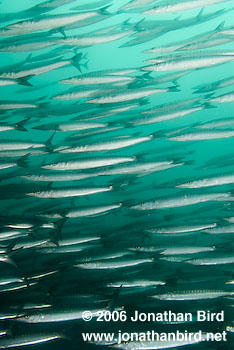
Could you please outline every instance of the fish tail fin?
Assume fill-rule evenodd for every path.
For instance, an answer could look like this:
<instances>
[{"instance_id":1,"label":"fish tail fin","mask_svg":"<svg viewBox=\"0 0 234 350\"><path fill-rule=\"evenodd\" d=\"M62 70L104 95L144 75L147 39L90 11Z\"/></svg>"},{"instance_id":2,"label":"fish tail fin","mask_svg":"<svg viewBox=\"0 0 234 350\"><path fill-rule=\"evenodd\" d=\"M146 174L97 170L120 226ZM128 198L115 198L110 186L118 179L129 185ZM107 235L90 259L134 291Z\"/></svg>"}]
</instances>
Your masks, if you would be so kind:
<instances>
[{"instance_id":1,"label":"fish tail fin","mask_svg":"<svg viewBox=\"0 0 234 350\"><path fill-rule=\"evenodd\" d=\"M59 240L63 239L62 238L62 228L64 224L67 220L69 218L65 217L55 222L55 227L54 229L50 231L50 241L56 245L59 246Z\"/></svg>"},{"instance_id":2,"label":"fish tail fin","mask_svg":"<svg viewBox=\"0 0 234 350\"><path fill-rule=\"evenodd\" d=\"M21 85L30 87L34 86L29 82L27 81L32 78L34 75L28 75L17 79L18 83Z\"/></svg>"},{"instance_id":3,"label":"fish tail fin","mask_svg":"<svg viewBox=\"0 0 234 350\"><path fill-rule=\"evenodd\" d=\"M59 219L59 220L55 222L55 225L56 229L57 229L61 232L63 226L68 219L69 218L65 217L61 219Z\"/></svg>"},{"instance_id":4,"label":"fish tail fin","mask_svg":"<svg viewBox=\"0 0 234 350\"><path fill-rule=\"evenodd\" d=\"M57 29L57 32L61 33L64 38L67 38L67 36L63 27L61 27Z\"/></svg>"},{"instance_id":5,"label":"fish tail fin","mask_svg":"<svg viewBox=\"0 0 234 350\"><path fill-rule=\"evenodd\" d=\"M145 21L145 18L142 19L134 25L134 30L140 32L138 31L143 31L143 28L139 25Z\"/></svg>"},{"instance_id":6,"label":"fish tail fin","mask_svg":"<svg viewBox=\"0 0 234 350\"><path fill-rule=\"evenodd\" d=\"M171 86L168 88L168 92L180 92L181 90L180 91L179 86L177 83L175 86Z\"/></svg>"},{"instance_id":7,"label":"fish tail fin","mask_svg":"<svg viewBox=\"0 0 234 350\"><path fill-rule=\"evenodd\" d=\"M23 156L17 160L17 164L18 166L23 168L27 168L28 166L29 161L28 160L28 156L31 154L29 153Z\"/></svg>"},{"instance_id":8,"label":"fish tail fin","mask_svg":"<svg viewBox=\"0 0 234 350\"><path fill-rule=\"evenodd\" d=\"M82 68L83 66L87 71L89 69L88 66L89 61L87 60L86 62L82 64Z\"/></svg>"},{"instance_id":9,"label":"fish tail fin","mask_svg":"<svg viewBox=\"0 0 234 350\"><path fill-rule=\"evenodd\" d=\"M130 16L129 18L124 21L122 25L122 27L129 26L130 25L129 22L131 18Z\"/></svg>"},{"instance_id":10,"label":"fish tail fin","mask_svg":"<svg viewBox=\"0 0 234 350\"><path fill-rule=\"evenodd\" d=\"M50 231L49 235L50 237L50 241L56 245L57 246L59 246L59 240L61 240L62 236L61 237L61 232L60 232L56 229L54 229Z\"/></svg>"},{"instance_id":11,"label":"fish tail fin","mask_svg":"<svg viewBox=\"0 0 234 350\"><path fill-rule=\"evenodd\" d=\"M218 32L224 29L225 21L222 22L216 27L214 31L217 32Z\"/></svg>"},{"instance_id":12,"label":"fish tail fin","mask_svg":"<svg viewBox=\"0 0 234 350\"><path fill-rule=\"evenodd\" d=\"M46 149L50 152L52 152L54 148L51 142L56 132L55 131L52 135L52 137L51 135L47 141L46 140L45 146L46 144Z\"/></svg>"},{"instance_id":13,"label":"fish tail fin","mask_svg":"<svg viewBox=\"0 0 234 350\"><path fill-rule=\"evenodd\" d=\"M110 5L107 5L99 9L97 12L102 15L111 15L111 13L106 10L113 4L108 4Z\"/></svg>"},{"instance_id":14,"label":"fish tail fin","mask_svg":"<svg viewBox=\"0 0 234 350\"><path fill-rule=\"evenodd\" d=\"M71 59L71 64L81 72L81 66L80 62L83 57L83 54L81 53L76 53Z\"/></svg>"},{"instance_id":15,"label":"fish tail fin","mask_svg":"<svg viewBox=\"0 0 234 350\"><path fill-rule=\"evenodd\" d=\"M27 131L27 130L24 126L24 124L31 118L27 118L23 120L16 123L16 129L20 131Z\"/></svg>"},{"instance_id":16,"label":"fish tail fin","mask_svg":"<svg viewBox=\"0 0 234 350\"><path fill-rule=\"evenodd\" d=\"M118 299L120 293L122 288L122 283L114 292L109 301L107 305L107 308L112 311L115 310L115 309Z\"/></svg>"}]
</instances>

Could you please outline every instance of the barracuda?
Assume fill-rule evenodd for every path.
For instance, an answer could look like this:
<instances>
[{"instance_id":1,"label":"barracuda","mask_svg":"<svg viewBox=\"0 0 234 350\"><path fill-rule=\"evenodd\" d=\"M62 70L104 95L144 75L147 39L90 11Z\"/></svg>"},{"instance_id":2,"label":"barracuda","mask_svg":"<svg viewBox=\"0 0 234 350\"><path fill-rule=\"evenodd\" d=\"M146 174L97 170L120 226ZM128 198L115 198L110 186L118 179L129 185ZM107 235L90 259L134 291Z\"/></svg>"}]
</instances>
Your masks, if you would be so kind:
<instances>
[{"instance_id":1,"label":"barracuda","mask_svg":"<svg viewBox=\"0 0 234 350\"><path fill-rule=\"evenodd\" d=\"M38 107L37 105L28 103L22 103L14 101L6 101L2 103L0 101L0 110L6 110L23 109L33 109Z\"/></svg>"},{"instance_id":2,"label":"barracuda","mask_svg":"<svg viewBox=\"0 0 234 350\"><path fill-rule=\"evenodd\" d=\"M22 150L25 149L36 148L40 148L45 147L45 144L40 143L26 142L21 141L23 142L18 141L18 142L9 140L8 143L6 140L5 142L1 141L0 144L0 151L5 151L16 150L16 151L20 149Z\"/></svg>"},{"instance_id":3,"label":"barracuda","mask_svg":"<svg viewBox=\"0 0 234 350\"><path fill-rule=\"evenodd\" d=\"M230 130L225 131L221 130L213 130L215 131L210 130L209 131L195 132L188 134L179 135L177 136L168 138L168 140L175 141L183 142L186 141L202 141L215 139L219 139L230 138L234 136L234 131L228 131Z\"/></svg>"},{"instance_id":4,"label":"barracuda","mask_svg":"<svg viewBox=\"0 0 234 350\"><path fill-rule=\"evenodd\" d=\"M93 168L106 166L113 165L126 162L130 162L135 161L136 157L117 157L113 158L103 158L83 159L75 161L70 161L54 163L46 165L43 165L42 168L47 169L62 171L65 170L69 171L70 170L91 169Z\"/></svg>"},{"instance_id":5,"label":"barracuda","mask_svg":"<svg viewBox=\"0 0 234 350\"><path fill-rule=\"evenodd\" d=\"M77 77L73 77L68 79L61 80L60 82L65 84L80 85L90 85L101 84L120 83L129 83L134 82L136 78L124 76L120 76L112 74L106 75L100 75L93 73L93 75L82 75ZM1 80L0 83L1 85Z\"/></svg>"},{"instance_id":6,"label":"barracuda","mask_svg":"<svg viewBox=\"0 0 234 350\"><path fill-rule=\"evenodd\" d=\"M30 334L22 336L17 336L13 338L6 337L8 338L6 339L7 338L0 339L0 349L4 349L13 348L31 345L46 343L53 340L60 339L64 338L64 336L60 334L52 333L48 334L44 333L46 334Z\"/></svg>"},{"instance_id":7,"label":"barracuda","mask_svg":"<svg viewBox=\"0 0 234 350\"><path fill-rule=\"evenodd\" d=\"M89 100L87 101L88 103L103 104L116 103L128 101L135 100L152 95L158 93L166 92L170 89L137 89L133 90L128 90L124 92L120 93L115 93Z\"/></svg>"},{"instance_id":8,"label":"barracuda","mask_svg":"<svg viewBox=\"0 0 234 350\"><path fill-rule=\"evenodd\" d=\"M74 218L90 216L94 216L101 215L105 213L107 213L113 210L117 209L121 207L122 203L118 203L120 204L116 204L97 207L92 207L77 209L72 210L68 211L66 215L65 216L69 218Z\"/></svg>"},{"instance_id":9,"label":"barracuda","mask_svg":"<svg viewBox=\"0 0 234 350\"><path fill-rule=\"evenodd\" d=\"M153 162L149 163L145 162L141 164L136 164L122 165L122 166L111 169L107 169L98 173L98 175L115 175L120 174L118 175L129 174L139 174L140 176L146 174L152 173L152 172L165 170L179 166L183 166L183 163L175 163L172 161L166 161L164 162Z\"/></svg>"},{"instance_id":10,"label":"barracuda","mask_svg":"<svg viewBox=\"0 0 234 350\"><path fill-rule=\"evenodd\" d=\"M83 269L99 270L99 269L103 270L108 269L115 269L126 268L134 266L138 266L142 264L151 263L153 263L154 259L128 259L124 258L124 260L121 256L121 258L115 258L108 260L108 259L100 261L95 262L91 262L80 264L74 265L72 266L77 267Z\"/></svg>"},{"instance_id":11,"label":"barracuda","mask_svg":"<svg viewBox=\"0 0 234 350\"><path fill-rule=\"evenodd\" d=\"M101 44L115 41L124 37L127 36L133 32L132 30L129 30L121 32L114 34L105 34L107 35L101 34L96 34L84 36L70 37L63 39L58 39L58 43L65 45L72 46L86 47L89 46Z\"/></svg>"},{"instance_id":12,"label":"barracuda","mask_svg":"<svg viewBox=\"0 0 234 350\"><path fill-rule=\"evenodd\" d=\"M216 201L221 200L223 199L228 201L230 196L230 193L211 193L211 194L189 195L161 200L157 200L140 204L135 206L132 206L131 209L142 210L149 210L160 209L173 208L187 206L201 203L209 201Z\"/></svg>"},{"instance_id":13,"label":"barracuda","mask_svg":"<svg viewBox=\"0 0 234 350\"><path fill-rule=\"evenodd\" d=\"M137 279L132 281L130 280L121 280L117 282L115 282L107 283L107 287L117 288L121 286L123 287L121 288L129 288L154 287L160 285L164 285L167 283L163 281L153 280L145 280L147 279L137 280Z\"/></svg>"},{"instance_id":14,"label":"barracuda","mask_svg":"<svg viewBox=\"0 0 234 350\"><path fill-rule=\"evenodd\" d=\"M95 89L86 90L82 89L83 90L76 91L73 92L60 95L58 95L51 98L54 100L60 100L62 101L78 99L78 100L82 98L86 98L94 96L98 93L99 93L99 90Z\"/></svg>"},{"instance_id":15,"label":"barracuda","mask_svg":"<svg viewBox=\"0 0 234 350\"><path fill-rule=\"evenodd\" d=\"M67 14L61 15L45 16L37 17L37 19L25 20L17 23L11 24L5 27L0 30L0 36L9 36L20 35L28 33L32 33L38 31L57 28L61 28L67 25L89 18L98 14L98 12L86 12L88 13Z\"/></svg>"},{"instance_id":16,"label":"barracuda","mask_svg":"<svg viewBox=\"0 0 234 350\"><path fill-rule=\"evenodd\" d=\"M79 122L75 123L64 123L58 124L52 123L44 124L37 126L34 127L34 129L40 130L59 131L66 132L70 131L87 130L95 128L102 128L108 126L108 124L106 123L100 123L82 122Z\"/></svg>"},{"instance_id":17,"label":"barracuda","mask_svg":"<svg viewBox=\"0 0 234 350\"><path fill-rule=\"evenodd\" d=\"M216 223L212 223L212 224L191 225L187 226L180 226L170 227L158 228L150 230L149 231L153 233L160 233L158 234L170 233L177 234L175 233L193 232L200 231L211 228L216 227L217 225Z\"/></svg>"},{"instance_id":18,"label":"barracuda","mask_svg":"<svg viewBox=\"0 0 234 350\"><path fill-rule=\"evenodd\" d=\"M176 111L177 110L173 111L160 115L160 114L150 117L150 116L146 118L138 120L132 123L135 125L140 125L151 124L161 122L166 122L164 121L175 119L184 116L188 115L201 110L205 108L205 106L199 106L193 108Z\"/></svg>"},{"instance_id":19,"label":"barracuda","mask_svg":"<svg viewBox=\"0 0 234 350\"><path fill-rule=\"evenodd\" d=\"M178 255L186 255L195 254L203 252L207 252L214 251L215 249L214 247L204 246L199 246L195 247L186 245L184 246L175 246L171 247L165 246L165 250L163 246L162 247L163 251L159 254L164 255L173 255L171 256Z\"/></svg>"},{"instance_id":20,"label":"barracuda","mask_svg":"<svg viewBox=\"0 0 234 350\"><path fill-rule=\"evenodd\" d=\"M78 244L76 245L74 244L70 246L49 247L42 247L38 249L39 253L46 254L66 254L73 253L84 252L88 251L92 249L96 249L100 247L102 247L103 246L97 243L93 243L95 244Z\"/></svg>"},{"instance_id":21,"label":"barracuda","mask_svg":"<svg viewBox=\"0 0 234 350\"><path fill-rule=\"evenodd\" d=\"M183 57L166 61L164 62L160 62L156 64L151 66L147 66L142 68L143 71L161 71L188 70L202 68L206 68L232 61L234 57L230 55L224 56L226 55L219 55L221 56L216 55L218 56L196 57Z\"/></svg>"},{"instance_id":22,"label":"barracuda","mask_svg":"<svg viewBox=\"0 0 234 350\"><path fill-rule=\"evenodd\" d=\"M178 185L175 187L182 188L202 188L206 187L219 186L234 183L234 175L226 175L222 176L218 176L209 178L200 179L202 180L190 181L189 182L179 185Z\"/></svg>"},{"instance_id":23,"label":"barracuda","mask_svg":"<svg viewBox=\"0 0 234 350\"><path fill-rule=\"evenodd\" d=\"M73 172L68 173L67 171L65 174L61 173L57 174L53 172L46 172L44 175L43 173L38 175L34 174L21 175L20 178L22 178L29 181L35 182L58 182L63 181L61 182L70 181L77 181L82 180L96 176L96 174L88 173L87 174L78 172L77 174Z\"/></svg>"},{"instance_id":24,"label":"barracuda","mask_svg":"<svg viewBox=\"0 0 234 350\"><path fill-rule=\"evenodd\" d=\"M195 0L189 1L186 0L182 1L176 1L170 2L166 1L154 8L143 12L143 14L156 14L180 12L189 10L206 6L220 3L228 1L229 0Z\"/></svg>"},{"instance_id":25,"label":"barracuda","mask_svg":"<svg viewBox=\"0 0 234 350\"><path fill-rule=\"evenodd\" d=\"M75 310L76 309L72 309L68 310L64 310L60 311L53 310L45 312L45 311L38 314L32 315L28 315L24 317L19 318L16 320L20 322L31 323L42 323L61 322L82 319L82 315L85 310L81 309ZM92 313L93 317L97 317L98 315L98 311L105 311L105 309L89 309Z\"/></svg>"},{"instance_id":26,"label":"barracuda","mask_svg":"<svg viewBox=\"0 0 234 350\"><path fill-rule=\"evenodd\" d=\"M156 299L172 301L192 300L213 299L226 296L230 296L234 294L233 292L224 291L216 290L189 290L191 291L186 291L157 295L151 296L151 298L156 298Z\"/></svg>"},{"instance_id":27,"label":"barracuda","mask_svg":"<svg viewBox=\"0 0 234 350\"><path fill-rule=\"evenodd\" d=\"M44 61L37 63L37 62L33 64L28 64L22 67L21 65L17 65L17 67L14 67L14 70L6 69L2 72L0 72L0 78L11 79L21 79L30 76L35 76L50 72L56 69L64 67L69 65L73 65L79 69L80 69L79 61L82 58L78 53L71 58L67 60L49 60L45 62Z\"/></svg>"},{"instance_id":28,"label":"barracuda","mask_svg":"<svg viewBox=\"0 0 234 350\"><path fill-rule=\"evenodd\" d=\"M54 150L60 153L78 153L93 152L97 152L120 149L131 146L151 140L154 136L147 136L145 137L131 138L125 137L114 139L107 141L92 144L88 144L83 146L74 146L65 148L61 147Z\"/></svg>"},{"instance_id":29,"label":"barracuda","mask_svg":"<svg viewBox=\"0 0 234 350\"><path fill-rule=\"evenodd\" d=\"M232 256L225 255L227 256L221 256L211 257L196 259L186 260L186 264L187 263L194 265L218 265L233 264L234 262L234 258L233 254ZM226 292L227 294L225 295L233 295L234 293L234 292Z\"/></svg>"},{"instance_id":30,"label":"barracuda","mask_svg":"<svg viewBox=\"0 0 234 350\"><path fill-rule=\"evenodd\" d=\"M26 195L41 198L61 198L74 197L83 196L100 193L106 192L112 190L112 186L108 186L110 187L94 188L71 188L53 189L46 191L39 191L30 193L26 193Z\"/></svg>"}]
</instances>

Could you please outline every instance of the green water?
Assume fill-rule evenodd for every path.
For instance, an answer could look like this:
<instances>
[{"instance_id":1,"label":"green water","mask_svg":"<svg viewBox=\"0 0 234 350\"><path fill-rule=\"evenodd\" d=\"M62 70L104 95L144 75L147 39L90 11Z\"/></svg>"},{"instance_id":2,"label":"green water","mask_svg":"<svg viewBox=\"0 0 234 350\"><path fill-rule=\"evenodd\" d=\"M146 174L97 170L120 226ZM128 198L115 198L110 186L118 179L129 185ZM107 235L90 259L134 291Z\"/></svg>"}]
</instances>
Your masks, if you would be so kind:
<instances>
[{"instance_id":1,"label":"green water","mask_svg":"<svg viewBox=\"0 0 234 350\"><path fill-rule=\"evenodd\" d=\"M225 94L233 93L233 1L224 1L213 5L203 4L192 10L154 14L146 14L151 9L165 2L156 1L143 5L126 1L29 1L20 2L3 0L0 6L1 29L0 34L0 118L0 251L0 330L6 331L0 338L0 349L25 346L30 349L100 349L104 348L139 349L185 348L192 349L233 349L233 239L234 158L233 147L234 125L233 94L227 102ZM178 343L175 339L169 344L162 340L154 343L126 342L116 345L119 332L142 334L153 331L160 333L181 332L207 332L225 334L221 340ZM170 312L193 315L191 320L132 321L135 310L145 314ZM99 311L112 313L112 320L97 321L95 313L91 322L82 320L82 311ZM84 341L84 334L100 332L114 334L112 341ZM91 18L68 25L61 25L64 16L93 12ZM197 310L222 314L218 320L197 320ZM33 21L51 20L53 15L58 15L57 23L42 24L35 29ZM85 93L86 89L93 90L90 96L76 97L64 94ZM73 85L61 81L74 77L81 79ZM68 46L69 38L85 39ZM192 51L184 48L193 42L197 45ZM100 82L90 80L85 86L83 80L98 77ZM213 58L212 63L201 61L201 57ZM225 64L216 60L221 57L227 57ZM126 320L114 320L121 315L126 315ZM172 66L184 61L179 70ZM131 41L139 37L140 42L130 45ZM225 95L221 102L212 99ZM114 36L126 32L122 39ZM156 65L146 61L158 59ZM103 82L107 77L114 80L108 83ZM153 49L159 49L154 53L146 53ZM49 45L40 48L41 42ZM127 139L133 144L124 145ZM86 124L82 131L81 122ZM92 43L84 43L92 38ZM32 21L26 25L23 21Z\"/></svg>"}]
</instances>

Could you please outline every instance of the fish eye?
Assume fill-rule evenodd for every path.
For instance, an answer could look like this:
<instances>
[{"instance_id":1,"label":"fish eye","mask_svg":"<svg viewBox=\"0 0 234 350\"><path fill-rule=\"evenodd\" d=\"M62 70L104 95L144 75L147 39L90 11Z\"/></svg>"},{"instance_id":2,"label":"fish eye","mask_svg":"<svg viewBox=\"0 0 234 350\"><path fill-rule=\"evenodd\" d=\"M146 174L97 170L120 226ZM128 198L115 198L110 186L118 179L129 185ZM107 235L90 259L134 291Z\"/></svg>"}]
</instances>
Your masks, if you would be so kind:
<instances>
[{"instance_id":1,"label":"fish eye","mask_svg":"<svg viewBox=\"0 0 234 350\"><path fill-rule=\"evenodd\" d=\"M40 194L42 192L39 190L35 192L38 194Z\"/></svg>"}]
</instances>

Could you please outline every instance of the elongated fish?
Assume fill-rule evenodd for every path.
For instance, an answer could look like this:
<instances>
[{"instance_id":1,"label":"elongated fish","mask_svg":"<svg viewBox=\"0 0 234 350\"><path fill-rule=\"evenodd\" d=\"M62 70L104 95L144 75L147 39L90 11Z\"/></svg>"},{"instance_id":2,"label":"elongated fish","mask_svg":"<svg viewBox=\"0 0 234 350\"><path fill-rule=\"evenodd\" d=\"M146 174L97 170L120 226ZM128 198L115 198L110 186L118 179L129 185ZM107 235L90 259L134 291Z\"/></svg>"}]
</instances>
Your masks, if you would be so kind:
<instances>
[{"instance_id":1,"label":"elongated fish","mask_svg":"<svg viewBox=\"0 0 234 350\"><path fill-rule=\"evenodd\" d=\"M200 258L188 260L185 262L193 265L218 265L233 264L234 262L234 256L226 255L221 256L209 257L204 258ZM234 292L225 292L229 294L226 295L233 295L234 293Z\"/></svg>"},{"instance_id":2,"label":"elongated fish","mask_svg":"<svg viewBox=\"0 0 234 350\"><path fill-rule=\"evenodd\" d=\"M136 259L138 258L132 259L121 258L117 258L101 260L100 261L83 263L75 265L72 266L77 267L84 269L99 270L99 269L103 270L108 269L115 269L126 268L134 266L137 266L142 264L151 263L154 261L152 258L148 258Z\"/></svg>"},{"instance_id":3,"label":"elongated fish","mask_svg":"<svg viewBox=\"0 0 234 350\"><path fill-rule=\"evenodd\" d=\"M150 115L147 117L134 121L133 122L134 125L140 125L151 124L161 122L166 122L164 121L175 119L184 116L188 115L201 110L204 109L204 106L198 106L196 107L192 107L187 109L177 110L165 112L165 114L161 113L151 116Z\"/></svg>"},{"instance_id":4,"label":"elongated fish","mask_svg":"<svg viewBox=\"0 0 234 350\"><path fill-rule=\"evenodd\" d=\"M146 66L141 69L144 71L160 71L189 70L193 69L206 68L232 61L234 59L234 55L224 54L218 55L203 55L199 54L189 55L184 55L173 59L169 59L162 62L159 62L154 65L150 66Z\"/></svg>"},{"instance_id":5,"label":"elongated fish","mask_svg":"<svg viewBox=\"0 0 234 350\"><path fill-rule=\"evenodd\" d=\"M19 176L25 180L36 182L48 182L73 181L77 181L89 178L97 175L90 173L85 174L85 173L76 172L56 173L47 171L46 173L38 174L31 174L21 175ZM9 167L12 166L16 166L10 164Z\"/></svg>"},{"instance_id":6,"label":"elongated fish","mask_svg":"<svg viewBox=\"0 0 234 350\"><path fill-rule=\"evenodd\" d=\"M89 195L99 193L101 193L112 190L112 186L108 186L110 187L104 187L98 188L92 187L94 188L69 188L53 189L45 191L39 191L28 193L26 193L26 195L40 198L60 198L75 197Z\"/></svg>"},{"instance_id":7,"label":"elongated fish","mask_svg":"<svg viewBox=\"0 0 234 350\"><path fill-rule=\"evenodd\" d=\"M89 103L102 104L106 104L124 102L128 101L135 100L152 95L158 93L166 92L170 89L136 89L134 90L128 90L121 92L111 93L108 95L95 98L87 101Z\"/></svg>"},{"instance_id":8,"label":"elongated fish","mask_svg":"<svg viewBox=\"0 0 234 350\"><path fill-rule=\"evenodd\" d=\"M161 234L168 233L172 233L174 234L188 232L195 232L211 228L216 227L217 224L215 223L211 223L213 224L203 224L197 225L179 226L158 228L150 230L149 231L153 233L157 233Z\"/></svg>"},{"instance_id":9,"label":"elongated fish","mask_svg":"<svg viewBox=\"0 0 234 350\"><path fill-rule=\"evenodd\" d=\"M43 130L58 131L67 132L65 131L70 131L87 130L95 128L102 128L108 126L108 124L106 123L100 123L82 122L78 122L76 123L57 123L59 124L53 123L44 124L37 126L35 126L34 129Z\"/></svg>"},{"instance_id":10,"label":"elongated fish","mask_svg":"<svg viewBox=\"0 0 234 350\"><path fill-rule=\"evenodd\" d=\"M67 310L63 309L65 310L52 310L40 311L42 312L34 315L28 315L24 317L19 318L16 320L20 322L31 323L42 323L61 322L75 320L82 319L82 315L85 310L80 309L76 310L77 309L71 309ZM98 316L97 312L100 311L105 311L105 309L91 309L92 314L95 318L96 317Z\"/></svg>"},{"instance_id":11,"label":"elongated fish","mask_svg":"<svg viewBox=\"0 0 234 350\"><path fill-rule=\"evenodd\" d=\"M217 290L189 290L191 291L175 292L165 294L161 294L152 296L150 297L162 300L175 301L192 300L213 299L221 297L233 295L234 293L234 292L225 291Z\"/></svg>"},{"instance_id":12,"label":"elongated fish","mask_svg":"<svg viewBox=\"0 0 234 350\"><path fill-rule=\"evenodd\" d=\"M98 175L102 175L133 174L139 174L139 176L145 175L156 171L160 171L165 170L179 166L183 166L183 163L175 163L172 161L167 161L163 162L155 162L133 163L121 165L118 167L101 170L98 174Z\"/></svg>"},{"instance_id":13,"label":"elongated fish","mask_svg":"<svg viewBox=\"0 0 234 350\"><path fill-rule=\"evenodd\" d=\"M34 334L30 334L22 336L17 336L12 338L10 337L5 338L5 337L0 339L0 349L4 349L13 348L19 347L32 345L46 343L53 340L60 339L64 338L64 335L57 333L52 333L36 334L32 333Z\"/></svg>"},{"instance_id":14,"label":"elongated fish","mask_svg":"<svg viewBox=\"0 0 234 350\"><path fill-rule=\"evenodd\" d=\"M13 70L5 70L2 72L0 72L0 78L13 79L18 79L30 76L34 76L43 74L54 70L60 68L64 67L71 64L78 68L79 70L80 66L79 62L81 58L80 54L76 54L76 55L69 59L65 60L52 60L44 61L34 64L28 65L22 66L24 67L19 66Z\"/></svg>"},{"instance_id":15,"label":"elongated fish","mask_svg":"<svg viewBox=\"0 0 234 350\"><path fill-rule=\"evenodd\" d=\"M64 101L78 99L91 97L96 95L100 91L97 89L85 89L87 90L81 89L83 90L74 91L70 93L63 94L54 96L51 98L54 100L60 100Z\"/></svg>"},{"instance_id":16,"label":"elongated fish","mask_svg":"<svg viewBox=\"0 0 234 350\"><path fill-rule=\"evenodd\" d=\"M143 14L162 14L167 13L182 12L187 10L191 10L197 8L224 2L229 0L195 0L189 1L185 0L179 1L175 0L171 2L167 1L163 2L154 8L143 12Z\"/></svg>"},{"instance_id":17,"label":"elongated fish","mask_svg":"<svg viewBox=\"0 0 234 350\"><path fill-rule=\"evenodd\" d=\"M215 186L219 186L234 183L234 175L221 175L213 177L200 179L201 180L190 181L186 183L178 185L175 187L182 188L201 188Z\"/></svg>"},{"instance_id":18,"label":"elongated fish","mask_svg":"<svg viewBox=\"0 0 234 350\"><path fill-rule=\"evenodd\" d=\"M76 218L80 217L93 216L100 215L106 213L108 213L113 210L117 209L121 207L122 203L118 203L120 204L114 204L110 205L93 207L83 208L71 210L66 213L66 217L71 218Z\"/></svg>"},{"instance_id":19,"label":"elongated fish","mask_svg":"<svg viewBox=\"0 0 234 350\"><path fill-rule=\"evenodd\" d=\"M41 143L36 143L28 141L18 141L18 142L14 140L9 140L7 141L1 141L0 144L0 151L4 151L17 150L21 150L33 148L40 148L45 147L45 144Z\"/></svg>"},{"instance_id":20,"label":"elongated fish","mask_svg":"<svg viewBox=\"0 0 234 350\"><path fill-rule=\"evenodd\" d=\"M230 193L211 193L211 194L189 195L185 195L180 197L176 197L162 200L158 200L147 202L134 206L131 207L131 209L142 210L148 210L161 209L172 208L181 207L185 206L192 205L209 201L225 199L229 200L228 199L229 196L230 198Z\"/></svg>"},{"instance_id":21,"label":"elongated fish","mask_svg":"<svg viewBox=\"0 0 234 350\"><path fill-rule=\"evenodd\" d=\"M225 130L227 131L220 130L216 130L212 131L208 130L203 132L195 132L187 134L180 135L168 138L168 140L175 141L202 141L216 139L220 139L229 138L234 136L234 131Z\"/></svg>"},{"instance_id":22,"label":"elongated fish","mask_svg":"<svg viewBox=\"0 0 234 350\"><path fill-rule=\"evenodd\" d=\"M69 171L70 170L89 169L93 168L100 167L117 164L127 162L135 161L136 157L116 157L114 158L95 158L85 159L65 161L54 163L46 165L42 165L42 168L46 169L57 170L61 171L65 170Z\"/></svg>"},{"instance_id":23,"label":"elongated fish","mask_svg":"<svg viewBox=\"0 0 234 350\"><path fill-rule=\"evenodd\" d=\"M122 76L120 76L112 74L101 75L93 73L93 75L89 74L85 75L81 75L77 77L74 77L62 80L60 82L65 84L80 85L90 85L101 84L122 83L130 83L136 80L135 79L134 77Z\"/></svg>"},{"instance_id":24,"label":"elongated fish","mask_svg":"<svg viewBox=\"0 0 234 350\"><path fill-rule=\"evenodd\" d=\"M97 12L86 12L82 13L68 14L58 15L44 16L40 16L35 19L24 20L13 24L8 25L0 30L0 36L9 36L20 35L28 33L33 33L33 32L45 30L57 28L62 28L67 25L80 21L93 16L97 15Z\"/></svg>"},{"instance_id":25,"label":"elongated fish","mask_svg":"<svg viewBox=\"0 0 234 350\"><path fill-rule=\"evenodd\" d=\"M58 39L58 43L71 46L75 46L84 47L96 45L114 41L122 38L132 33L132 30L127 30L120 32L116 33L104 34L97 34L72 37L68 37L63 39Z\"/></svg>"},{"instance_id":26,"label":"elongated fish","mask_svg":"<svg viewBox=\"0 0 234 350\"><path fill-rule=\"evenodd\" d=\"M151 136L130 138L126 137L113 138L113 139L109 141L90 144L77 146L67 147L63 148L62 146L54 150L63 153L77 153L92 152L96 152L112 150L124 148L151 140L154 137L150 135Z\"/></svg>"}]
</instances>

